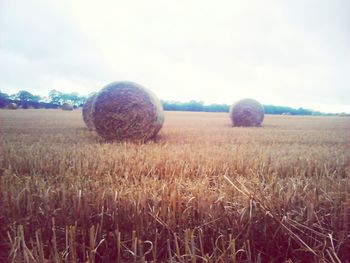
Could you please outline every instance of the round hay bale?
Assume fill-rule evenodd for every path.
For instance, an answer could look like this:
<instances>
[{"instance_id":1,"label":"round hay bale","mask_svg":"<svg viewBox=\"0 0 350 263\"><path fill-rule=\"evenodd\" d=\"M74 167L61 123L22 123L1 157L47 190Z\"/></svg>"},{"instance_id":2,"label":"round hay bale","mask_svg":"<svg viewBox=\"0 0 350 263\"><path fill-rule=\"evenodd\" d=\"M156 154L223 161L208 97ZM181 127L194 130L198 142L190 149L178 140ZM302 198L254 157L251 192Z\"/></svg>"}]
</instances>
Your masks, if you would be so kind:
<instances>
[{"instance_id":1,"label":"round hay bale","mask_svg":"<svg viewBox=\"0 0 350 263\"><path fill-rule=\"evenodd\" d=\"M135 83L129 82L113 82L103 88L97 95L94 102L92 112L93 119L96 131L102 138L109 140L131 140L146 141L155 137L161 128L164 122L164 114L162 105L156 96L149 90Z\"/></svg>"},{"instance_id":2,"label":"round hay bale","mask_svg":"<svg viewBox=\"0 0 350 263\"><path fill-rule=\"evenodd\" d=\"M91 95L86 101L83 107L82 111L83 119L86 125L89 130L94 130L95 128L92 116L92 110L94 101L97 95L98 94L93 94L95 95Z\"/></svg>"},{"instance_id":3,"label":"round hay bale","mask_svg":"<svg viewBox=\"0 0 350 263\"><path fill-rule=\"evenodd\" d=\"M7 109L16 110L18 109L18 105L15 103L10 103L7 105Z\"/></svg>"},{"instance_id":4,"label":"round hay bale","mask_svg":"<svg viewBox=\"0 0 350 263\"><path fill-rule=\"evenodd\" d=\"M62 110L68 111L72 111L73 109L73 105L69 103L63 103L61 107Z\"/></svg>"},{"instance_id":5,"label":"round hay bale","mask_svg":"<svg viewBox=\"0 0 350 263\"><path fill-rule=\"evenodd\" d=\"M230 109L230 115L231 121L233 126L256 127L261 126L262 123L264 118L264 110L262 105L257 101L253 99L242 99L233 104Z\"/></svg>"}]
</instances>

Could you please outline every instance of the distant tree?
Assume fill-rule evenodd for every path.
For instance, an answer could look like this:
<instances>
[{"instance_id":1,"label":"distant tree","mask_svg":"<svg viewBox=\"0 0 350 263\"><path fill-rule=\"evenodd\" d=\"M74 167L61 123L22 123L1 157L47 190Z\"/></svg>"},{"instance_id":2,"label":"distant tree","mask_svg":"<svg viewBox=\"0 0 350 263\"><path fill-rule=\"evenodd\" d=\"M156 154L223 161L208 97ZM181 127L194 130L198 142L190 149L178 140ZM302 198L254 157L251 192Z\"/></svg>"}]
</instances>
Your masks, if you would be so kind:
<instances>
[{"instance_id":1,"label":"distant tree","mask_svg":"<svg viewBox=\"0 0 350 263\"><path fill-rule=\"evenodd\" d=\"M169 111L197 111L202 112L200 111L211 112L228 112L231 105L225 104L214 104L204 105L203 102L199 101L192 100L188 102L183 102L171 101L161 100L164 110ZM329 115L331 114L320 113L322 112L301 108L296 109L289 107L283 106L267 105L263 105L266 114L273 114L304 115Z\"/></svg>"},{"instance_id":2,"label":"distant tree","mask_svg":"<svg viewBox=\"0 0 350 263\"><path fill-rule=\"evenodd\" d=\"M312 110L300 108L298 110L297 108L298 115L312 115Z\"/></svg>"},{"instance_id":3,"label":"distant tree","mask_svg":"<svg viewBox=\"0 0 350 263\"><path fill-rule=\"evenodd\" d=\"M49 92L49 96L51 103L58 104L69 103L75 106L76 107L80 106L84 104L86 100L86 96L81 96L76 92L68 93L64 93L56 90L52 90Z\"/></svg>"},{"instance_id":4,"label":"distant tree","mask_svg":"<svg viewBox=\"0 0 350 263\"><path fill-rule=\"evenodd\" d=\"M214 104L204 105L204 102L192 100L188 102L181 102L171 101L161 100L164 110L169 111L195 111L202 112L200 111L210 112L228 112L229 110L229 105L225 104Z\"/></svg>"},{"instance_id":5,"label":"distant tree","mask_svg":"<svg viewBox=\"0 0 350 263\"><path fill-rule=\"evenodd\" d=\"M54 89L49 92L49 97L51 101L51 103L57 104L61 104L63 103L62 98L62 94L63 96L62 92L58 91Z\"/></svg>"},{"instance_id":6,"label":"distant tree","mask_svg":"<svg viewBox=\"0 0 350 263\"><path fill-rule=\"evenodd\" d=\"M6 106L7 105L10 98L9 95L0 91L0 108L2 108Z\"/></svg>"},{"instance_id":7,"label":"distant tree","mask_svg":"<svg viewBox=\"0 0 350 263\"><path fill-rule=\"evenodd\" d=\"M225 104L210 104L208 105L204 105L203 107L203 111L210 112L228 112L230 107L229 105Z\"/></svg>"},{"instance_id":8,"label":"distant tree","mask_svg":"<svg viewBox=\"0 0 350 263\"><path fill-rule=\"evenodd\" d=\"M78 93L74 92L73 93L65 94L66 101L64 102L69 102L75 106L80 106L84 104L86 100L86 97L84 96L80 96Z\"/></svg>"},{"instance_id":9,"label":"distant tree","mask_svg":"<svg viewBox=\"0 0 350 263\"><path fill-rule=\"evenodd\" d=\"M30 92L22 90L23 91L20 91L16 94L15 94L14 98L17 100L25 102L23 101L31 101L33 96Z\"/></svg>"},{"instance_id":10,"label":"distant tree","mask_svg":"<svg viewBox=\"0 0 350 263\"><path fill-rule=\"evenodd\" d=\"M23 102L36 102L40 101L41 97L37 95L34 95L27 91L23 90L21 91L20 91L16 94L15 95L15 99L20 101Z\"/></svg>"},{"instance_id":11,"label":"distant tree","mask_svg":"<svg viewBox=\"0 0 350 263\"><path fill-rule=\"evenodd\" d=\"M41 99L41 97L37 95L34 95L28 91L22 90L17 93L11 96L14 102L23 108L26 109L30 107L39 108L40 104L39 102Z\"/></svg>"},{"instance_id":12,"label":"distant tree","mask_svg":"<svg viewBox=\"0 0 350 263\"><path fill-rule=\"evenodd\" d=\"M204 109L204 107L203 102L199 101L192 100L188 102L182 102L168 101L164 101L163 99L162 103L164 108L164 110L183 111L203 111Z\"/></svg>"},{"instance_id":13,"label":"distant tree","mask_svg":"<svg viewBox=\"0 0 350 263\"><path fill-rule=\"evenodd\" d=\"M184 103L185 109L185 110L190 111L203 111L203 102L199 101L191 100L190 102Z\"/></svg>"}]
</instances>

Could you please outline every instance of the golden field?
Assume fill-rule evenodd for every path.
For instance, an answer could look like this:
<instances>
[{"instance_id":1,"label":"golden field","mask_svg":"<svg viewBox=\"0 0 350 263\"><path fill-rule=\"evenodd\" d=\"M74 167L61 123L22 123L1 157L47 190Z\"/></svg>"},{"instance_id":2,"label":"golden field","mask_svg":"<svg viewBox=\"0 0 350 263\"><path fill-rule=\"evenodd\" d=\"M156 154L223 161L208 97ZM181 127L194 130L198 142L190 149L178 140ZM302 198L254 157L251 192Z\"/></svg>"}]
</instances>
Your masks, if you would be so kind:
<instances>
[{"instance_id":1,"label":"golden field","mask_svg":"<svg viewBox=\"0 0 350 263\"><path fill-rule=\"evenodd\" d=\"M58 110L0 110L0 188L0 262L235 262L350 262L350 117L332 117L266 116L262 128L233 128L227 113L165 112L165 125L154 141L143 144L129 142L109 143L102 140L93 132L88 131L83 122L80 109L70 112Z\"/></svg>"}]
</instances>

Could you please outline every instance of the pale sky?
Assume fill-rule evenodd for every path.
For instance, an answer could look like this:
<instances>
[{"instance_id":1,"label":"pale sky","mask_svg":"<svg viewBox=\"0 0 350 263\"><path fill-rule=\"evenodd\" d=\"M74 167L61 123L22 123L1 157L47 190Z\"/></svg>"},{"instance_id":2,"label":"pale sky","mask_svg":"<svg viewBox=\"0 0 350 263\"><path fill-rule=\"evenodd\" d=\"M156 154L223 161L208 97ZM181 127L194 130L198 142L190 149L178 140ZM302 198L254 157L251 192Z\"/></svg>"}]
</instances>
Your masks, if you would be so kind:
<instances>
[{"instance_id":1,"label":"pale sky","mask_svg":"<svg viewBox=\"0 0 350 263\"><path fill-rule=\"evenodd\" d=\"M187 101L193 99L211 103L230 103L245 97L254 98L264 104L269 104L308 108L328 112L350 112L350 0L328 0L253 1L223 0L113 0L109 1L69 0L0 0L0 90L12 94L24 89L39 95L47 95L51 89L84 94L96 91L112 81L125 80L136 82L154 91L160 99Z\"/></svg>"}]
</instances>

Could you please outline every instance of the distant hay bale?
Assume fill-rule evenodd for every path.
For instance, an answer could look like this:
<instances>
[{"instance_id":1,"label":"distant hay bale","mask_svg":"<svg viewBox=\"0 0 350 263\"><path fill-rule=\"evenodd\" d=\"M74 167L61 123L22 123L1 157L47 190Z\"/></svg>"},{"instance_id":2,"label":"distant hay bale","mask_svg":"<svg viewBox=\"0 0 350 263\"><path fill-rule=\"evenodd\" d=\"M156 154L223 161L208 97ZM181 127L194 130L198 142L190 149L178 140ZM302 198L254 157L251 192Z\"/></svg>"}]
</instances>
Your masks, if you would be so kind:
<instances>
[{"instance_id":1,"label":"distant hay bale","mask_svg":"<svg viewBox=\"0 0 350 263\"><path fill-rule=\"evenodd\" d=\"M233 126L239 126L252 127L250 126L256 127L261 126L262 123L264 118L264 110L262 105L257 101L253 99L243 99L239 101L238 101L231 106L230 111L230 115L231 121Z\"/></svg>"},{"instance_id":2,"label":"distant hay bale","mask_svg":"<svg viewBox=\"0 0 350 263\"><path fill-rule=\"evenodd\" d=\"M69 103L63 103L61 107L62 110L68 111L72 111L73 109L73 105Z\"/></svg>"},{"instance_id":3,"label":"distant hay bale","mask_svg":"<svg viewBox=\"0 0 350 263\"><path fill-rule=\"evenodd\" d=\"M164 114L162 105L156 96L149 90L135 83L129 82L113 82L103 88L97 95L93 105L92 114L95 127L98 134L105 139L110 140L133 140L146 141L155 137L162 127L164 120Z\"/></svg>"},{"instance_id":4,"label":"distant hay bale","mask_svg":"<svg viewBox=\"0 0 350 263\"><path fill-rule=\"evenodd\" d=\"M18 105L15 103L10 103L7 105L7 109L16 110L18 109Z\"/></svg>"},{"instance_id":5,"label":"distant hay bale","mask_svg":"<svg viewBox=\"0 0 350 263\"><path fill-rule=\"evenodd\" d=\"M92 110L94 101L97 95L98 94L93 94L95 95L90 96L86 101L83 107L82 111L83 119L86 125L89 130L94 130L95 128L92 116Z\"/></svg>"}]
</instances>

